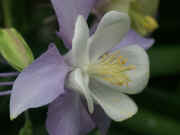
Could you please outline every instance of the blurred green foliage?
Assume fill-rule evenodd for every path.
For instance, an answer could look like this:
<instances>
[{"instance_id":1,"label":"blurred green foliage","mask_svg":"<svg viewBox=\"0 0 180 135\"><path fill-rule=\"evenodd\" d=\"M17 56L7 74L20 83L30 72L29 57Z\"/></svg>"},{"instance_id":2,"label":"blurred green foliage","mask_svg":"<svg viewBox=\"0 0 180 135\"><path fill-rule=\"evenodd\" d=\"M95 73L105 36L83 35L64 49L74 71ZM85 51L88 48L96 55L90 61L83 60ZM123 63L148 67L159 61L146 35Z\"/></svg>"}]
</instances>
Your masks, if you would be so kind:
<instances>
[{"instance_id":1,"label":"blurred green foliage","mask_svg":"<svg viewBox=\"0 0 180 135\"><path fill-rule=\"evenodd\" d=\"M179 135L180 133L180 83L180 46L179 29L180 31L179 5L177 0L171 2L169 7L169 1L161 1L159 12L157 16L160 23L160 28L155 32L153 34L157 42L148 52L151 64L151 78L148 86L142 94L132 96L138 105L139 107L139 112L132 118L120 123L113 122L109 131L109 135ZM16 28L23 36L30 46L36 58L37 57L46 50L50 42L56 42L62 54L67 50L63 47L62 43L55 33L57 29L57 24L55 15L49 0L29 0L31 1L23 0L0 0L0 28L12 26ZM9 96L4 97L0 97L0 135L18 135L19 131L24 125L24 116L22 115L13 121L10 121L9 116ZM35 109L29 112L32 123L33 135L47 135L47 132L45 128L45 121L47 109L48 108L44 107L43 108ZM0 72L12 71L13 69L0 57L1 66L0 67ZM15 80L13 78L8 78L4 79L0 78L1 81ZM2 89L9 89L9 87L1 88Z\"/></svg>"}]
</instances>

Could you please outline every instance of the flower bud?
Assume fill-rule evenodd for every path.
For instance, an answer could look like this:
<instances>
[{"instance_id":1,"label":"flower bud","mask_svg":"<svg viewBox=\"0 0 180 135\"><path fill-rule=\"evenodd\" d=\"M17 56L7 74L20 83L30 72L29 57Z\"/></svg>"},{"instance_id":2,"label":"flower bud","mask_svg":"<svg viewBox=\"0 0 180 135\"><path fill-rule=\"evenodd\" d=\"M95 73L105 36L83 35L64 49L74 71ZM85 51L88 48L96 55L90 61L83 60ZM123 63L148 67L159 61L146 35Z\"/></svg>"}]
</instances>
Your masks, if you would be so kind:
<instances>
[{"instance_id":1,"label":"flower bud","mask_svg":"<svg viewBox=\"0 0 180 135\"><path fill-rule=\"evenodd\" d=\"M11 66L19 71L23 70L26 67L30 64L31 64L34 59L33 55L31 50L21 35L13 28L10 28L6 29L0 29L0 52L1 54L7 61Z\"/></svg>"},{"instance_id":2,"label":"flower bud","mask_svg":"<svg viewBox=\"0 0 180 135\"><path fill-rule=\"evenodd\" d=\"M148 35L148 33L150 33L156 30L159 26L157 22L154 17L150 16L146 16L141 14L137 12L131 12L130 15L132 19L132 26L134 29L135 30L143 36Z\"/></svg>"},{"instance_id":3,"label":"flower bud","mask_svg":"<svg viewBox=\"0 0 180 135\"><path fill-rule=\"evenodd\" d=\"M132 28L142 35L146 35L152 32L158 28L158 23L155 18L154 16L156 15L157 9L159 4L159 0L99 0L96 7L95 6L94 12L97 17L102 17L104 13L105 13L111 10L115 10L126 13L130 16L132 24Z\"/></svg>"}]
</instances>

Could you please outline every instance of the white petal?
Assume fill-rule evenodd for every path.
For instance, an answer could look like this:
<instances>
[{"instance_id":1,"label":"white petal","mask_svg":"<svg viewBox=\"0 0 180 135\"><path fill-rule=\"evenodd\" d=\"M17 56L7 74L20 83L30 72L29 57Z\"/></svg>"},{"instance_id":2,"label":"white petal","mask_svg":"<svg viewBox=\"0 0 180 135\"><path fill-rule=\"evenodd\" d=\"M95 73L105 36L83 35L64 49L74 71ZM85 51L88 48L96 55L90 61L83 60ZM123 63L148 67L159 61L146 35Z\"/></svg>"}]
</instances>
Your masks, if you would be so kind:
<instances>
[{"instance_id":1,"label":"white petal","mask_svg":"<svg viewBox=\"0 0 180 135\"><path fill-rule=\"evenodd\" d=\"M130 23L130 22L129 18L127 14L115 11L111 11L104 15L95 33L88 41L90 59L91 62L94 62L97 58L101 56L106 52L117 45L127 33L129 29Z\"/></svg>"},{"instance_id":2,"label":"white petal","mask_svg":"<svg viewBox=\"0 0 180 135\"><path fill-rule=\"evenodd\" d=\"M74 68L72 67L76 67L75 59L74 59L72 54L72 50L70 50L66 55L65 53L64 58L65 62L68 66Z\"/></svg>"},{"instance_id":3,"label":"white petal","mask_svg":"<svg viewBox=\"0 0 180 135\"><path fill-rule=\"evenodd\" d=\"M124 89L127 93L132 94L133 94L141 92L146 86L149 80L150 68L149 59L147 54L145 50L137 45L132 45L134 46L128 46L121 49L120 50L120 54L126 58L128 58L127 66L128 65L135 65L136 67L136 69L135 70L127 71L127 75L128 75L131 81L128 83L128 87L124 86L125 87L121 89Z\"/></svg>"},{"instance_id":4,"label":"white petal","mask_svg":"<svg viewBox=\"0 0 180 135\"><path fill-rule=\"evenodd\" d=\"M77 67L80 67L85 64L88 64L89 60L88 50L87 47L87 43L89 36L89 29L87 24L83 16L78 16L76 23L75 28L74 36L72 42L72 49L70 53L69 51L68 57L70 58L65 58L69 61L67 62L70 63L73 65Z\"/></svg>"},{"instance_id":5,"label":"white petal","mask_svg":"<svg viewBox=\"0 0 180 135\"><path fill-rule=\"evenodd\" d=\"M94 83L90 86L93 98L97 101L97 102L104 110L107 115L112 119L116 121L122 121L131 117L137 112L137 107L133 100L128 97L127 95L120 93L120 92L105 88L107 86L103 86L103 88L101 84L100 87L98 84Z\"/></svg>"},{"instance_id":6,"label":"white petal","mask_svg":"<svg viewBox=\"0 0 180 135\"><path fill-rule=\"evenodd\" d=\"M76 69L75 71L71 72L68 78L68 83L66 84L68 88L75 90L75 91L80 93L81 94L85 97L87 101L88 107L90 113L93 113L94 109L93 102L93 100L90 94L90 91L88 87L89 82L89 78L87 74L83 73L82 72L80 69Z\"/></svg>"},{"instance_id":7,"label":"white petal","mask_svg":"<svg viewBox=\"0 0 180 135\"><path fill-rule=\"evenodd\" d=\"M149 59L147 54L145 50L137 45L129 45L131 46L124 47L120 49L120 55L124 57L124 58L128 58L127 64L125 65L133 65L137 68L136 69L129 71L126 72L126 73L131 81L128 84L128 86L116 86L109 83L105 81L100 79L101 78L94 78L96 82L97 83L101 83L98 85L104 85L108 86L105 88L110 89L117 90L121 92L131 94L135 94L141 92L146 86L148 82L149 78Z\"/></svg>"}]
</instances>

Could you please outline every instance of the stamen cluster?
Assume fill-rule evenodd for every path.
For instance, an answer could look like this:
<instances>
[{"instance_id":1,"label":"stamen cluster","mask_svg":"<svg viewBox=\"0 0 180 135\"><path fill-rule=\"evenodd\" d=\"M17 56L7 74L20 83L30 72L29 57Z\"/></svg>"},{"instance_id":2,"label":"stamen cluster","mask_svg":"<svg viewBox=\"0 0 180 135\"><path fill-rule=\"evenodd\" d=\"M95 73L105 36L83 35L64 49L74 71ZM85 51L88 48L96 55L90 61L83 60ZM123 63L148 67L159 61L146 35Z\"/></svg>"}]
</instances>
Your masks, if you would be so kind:
<instances>
[{"instance_id":1,"label":"stamen cluster","mask_svg":"<svg viewBox=\"0 0 180 135\"><path fill-rule=\"evenodd\" d=\"M124 58L120 55L120 51L117 51L113 53L107 53L100 58L97 62L88 66L88 73L94 76L99 77L104 80L114 85L118 85L120 86L124 85L128 86L128 82L130 81L129 77L126 75L125 71L127 71L132 70L136 68L134 65L126 65L128 59Z\"/></svg>"}]
</instances>

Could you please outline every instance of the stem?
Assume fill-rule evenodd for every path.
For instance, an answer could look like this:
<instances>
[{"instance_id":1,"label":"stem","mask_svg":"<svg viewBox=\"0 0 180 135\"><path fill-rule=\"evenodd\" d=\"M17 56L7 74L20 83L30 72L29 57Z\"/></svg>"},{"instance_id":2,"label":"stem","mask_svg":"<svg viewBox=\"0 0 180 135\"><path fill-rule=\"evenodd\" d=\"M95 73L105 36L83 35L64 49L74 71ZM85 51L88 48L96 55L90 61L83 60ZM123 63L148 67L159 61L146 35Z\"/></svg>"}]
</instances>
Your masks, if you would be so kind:
<instances>
[{"instance_id":1,"label":"stem","mask_svg":"<svg viewBox=\"0 0 180 135\"><path fill-rule=\"evenodd\" d=\"M11 7L11 2L10 1L12 0L2 0L1 4L2 2L2 6L4 17L4 23L5 27L12 27L13 25L12 20Z\"/></svg>"},{"instance_id":2,"label":"stem","mask_svg":"<svg viewBox=\"0 0 180 135\"><path fill-rule=\"evenodd\" d=\"M25 116L25 120L28 121L30 120L29 116L29 112L27 110L24 114Z\"/></svg>"},{"instance_id":3,"label":"stem","mask_svg":"<svg viewBox=\"0 0 180 135\"><path fill-rule=\"evenodd\" d=\"M25 116L25 120L24 127L19 131L19 135L33 135L32 130L32 125L31 121L29 117L29 113L27 110L24 114Z\"/></svg>"}]
</instances>

